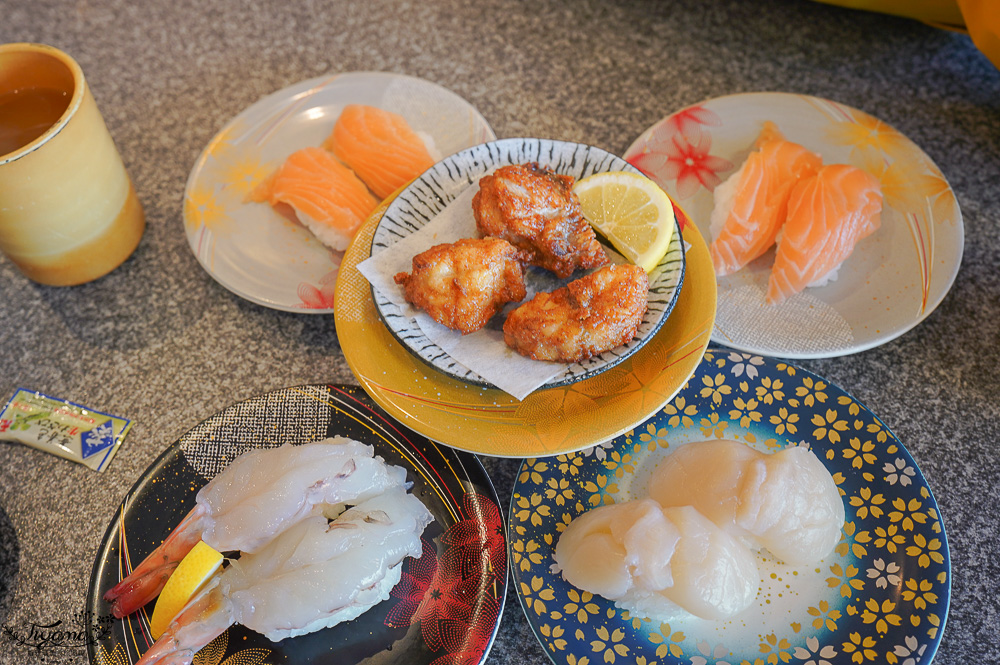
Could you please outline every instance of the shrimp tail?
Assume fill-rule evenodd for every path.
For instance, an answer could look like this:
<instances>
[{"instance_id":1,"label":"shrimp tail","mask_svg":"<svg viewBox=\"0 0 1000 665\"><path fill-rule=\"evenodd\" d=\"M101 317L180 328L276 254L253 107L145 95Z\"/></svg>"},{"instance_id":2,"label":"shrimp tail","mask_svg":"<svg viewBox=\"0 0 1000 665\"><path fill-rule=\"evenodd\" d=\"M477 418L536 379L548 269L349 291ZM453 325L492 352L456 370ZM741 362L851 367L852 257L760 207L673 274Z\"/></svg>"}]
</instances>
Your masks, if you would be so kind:
<instances>
[{"instance_id":1,"label":"shrimp tail","mask_svg":"<svg viewBox=\"0 0 1000 665\"><path fill-rule=\"evenodd\" d=\"M202 504L197 504L168 537L128 575L103 595L104 600L111 603L111 612L115 618L123 618L145 605L159 594L168 579L181 560L200 540L210 517L207 510Z\"/></svg>"},{"instance_id":2,"label":"shrimp tail","mask_svg":"<svg viewBox=\"0 0 1000 665\"><path fill-rule=\"evenodd\" d=\"M195 596L188 603L174 619L168 628L135 665L190 665L196 653L235 623L235 614L232 603L221 590L220 577L217 575Z\"/></svg>"},{"instance_id":3,"label":"shrimp tail","mask_svg":"<svg viewBox=\"0 0 1000 665\"><path fill-rule=\"evenodd\" d=\"M130 614L146 604L150 600L158 595L180 562L174 561L165 561L162 565L147 570L144 574L137 576L131 575L106 593L104 598L111 603L111 612L114 617L120 619Z\"/></svg>"}]
</instances>

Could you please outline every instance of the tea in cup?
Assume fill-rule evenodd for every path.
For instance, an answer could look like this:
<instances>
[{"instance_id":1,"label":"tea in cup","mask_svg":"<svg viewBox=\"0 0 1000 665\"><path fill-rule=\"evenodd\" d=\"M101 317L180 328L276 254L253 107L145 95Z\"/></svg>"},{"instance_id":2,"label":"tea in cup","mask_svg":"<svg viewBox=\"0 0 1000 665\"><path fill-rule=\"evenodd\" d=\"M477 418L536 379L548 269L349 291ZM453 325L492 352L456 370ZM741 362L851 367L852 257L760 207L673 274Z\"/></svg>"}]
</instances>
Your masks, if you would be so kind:
<instances>
[{"instance_id":1,"label":"tea in cup","mask_svg":"<svg viewBox=\"0 0 1000 665\"><path fill-rule=\"evenodd\" d=\"M80 284L102 277L124 262L135 251L145 227L145 216L125 167L88 87L80 66L68 55L50 46L21 43L0 45L0 249L28 278L45 285L64 286Z\"/></svg>"}]
</instances>

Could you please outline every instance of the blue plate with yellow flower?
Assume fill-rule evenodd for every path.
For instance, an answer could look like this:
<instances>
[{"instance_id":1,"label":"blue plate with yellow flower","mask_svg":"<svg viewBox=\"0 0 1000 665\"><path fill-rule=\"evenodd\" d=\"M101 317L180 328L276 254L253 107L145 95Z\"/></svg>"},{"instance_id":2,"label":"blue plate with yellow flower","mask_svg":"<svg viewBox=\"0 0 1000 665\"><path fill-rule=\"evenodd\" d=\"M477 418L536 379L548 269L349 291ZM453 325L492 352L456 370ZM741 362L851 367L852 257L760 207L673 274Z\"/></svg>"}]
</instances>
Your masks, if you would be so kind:
<instances>
[{"instance_id":1,"label":"blue plate with yellow flower","mask_svg":"<svg viewBox=\"0 0 1000 665\"><path fill-rule=\"evenodd\" d=\"M785 362L730 350L710 349L688 383L661 411L635 429L604 444L580 452L524 461L514 488L509 517L511 570L526 618L554 664L623 663L694 665L758 665L796 662L833 665L868 663L928 663L934 656L945 625L950 595L950 561L944 526L933 495L911 456L885 424L854 397L810 372ZM629 614L609 600L573 587L556 571L552 555L560 534L573 519L595 506L646 496L649 474L659 460L686 443L709 439L736 439L765 452L793 445L808 445L827 467L841 491L847 513L841 540L830 555L814 566L788 566L762 552L757 555L762 580L755 604L724 622L686 616L664 623Z\"/></svg>"}]
</instances>

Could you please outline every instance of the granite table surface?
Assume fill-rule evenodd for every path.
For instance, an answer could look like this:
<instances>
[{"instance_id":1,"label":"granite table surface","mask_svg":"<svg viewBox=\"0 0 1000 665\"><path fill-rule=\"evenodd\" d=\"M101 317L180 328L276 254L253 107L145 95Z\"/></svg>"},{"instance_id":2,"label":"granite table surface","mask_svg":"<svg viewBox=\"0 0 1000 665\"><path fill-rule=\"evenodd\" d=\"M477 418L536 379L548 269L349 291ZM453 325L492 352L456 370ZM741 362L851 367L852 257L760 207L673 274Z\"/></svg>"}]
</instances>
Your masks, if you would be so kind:
<instances>
[{"instance_id":1,"label":"granite table surface","mask_svg":"<svg viewBox=\"0 0 1000 665\"><path fill-rule=\"evenodd\" d=\"M946 529L952 564L950 609L935 664L1000 663L1000 453L1000 294L1000 74L964 35L905 19L796 0L761 3L736 0L534 0L530 2L479 0L245 2L209 0L134 3L121 0L3 0L0 4L0 42L42 42L62 48L79 60L146 209L148 228L134 256L106 278L75 288L35 286L0 256L0 398L23 386L130 418L135 424L109 469L101 474L22 445L0 443L0 663L85 663L89 658L80 645L20 645L12 636L58 622L70 627L82 611L98 544L125 493L157 455L192 426L236 401L281 387L321 383L357 383L343 357L333 316L286 313L251 304L218 285L202 268L187 245L181 212L185 181L202 148L227 121L264 95L324 73L385 70L421 77L451 89L478 107L500 137L529 136L585 142L620 154L649 126L676 109L717 96L756 91L797 92L828 98L866 111L900 129L935 160L953 187L965 220L965 254L952 290L922 324L887 344L850 356L797 362L858 398L889 426L912 454L935 494ZM489 660L497 665L548 662L510 586L505 612ZM483 457L504 506L509 500L519 461Z\"/></svg>"}]
</instances>

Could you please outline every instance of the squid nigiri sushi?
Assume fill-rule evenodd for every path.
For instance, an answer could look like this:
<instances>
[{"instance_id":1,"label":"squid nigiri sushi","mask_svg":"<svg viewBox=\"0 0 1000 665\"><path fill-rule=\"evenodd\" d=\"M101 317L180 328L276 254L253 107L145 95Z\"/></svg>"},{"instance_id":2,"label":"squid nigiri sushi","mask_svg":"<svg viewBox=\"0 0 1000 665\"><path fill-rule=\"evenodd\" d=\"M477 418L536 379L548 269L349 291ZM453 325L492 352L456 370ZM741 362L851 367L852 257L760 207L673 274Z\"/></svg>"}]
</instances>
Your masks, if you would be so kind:
<instances>
[{"instance_id":1,"label":"squid nigiri sushi","mask_svg":"<svg viewBox=\"0 0 1000 665\"><path fill-rule=\"evenodd\" d=\"M118 584L104 594L115 618L121 618L137 610L159 594L167 580L182 559L200 540L219 551L253 552L263 547L282 531L312 513L319 505L354 504L405 484L406 472L402 468L388 465L375 455L373 447L342 437L295 446L287 444L274 448L252 450L241 455L198 491L195 506L159 546L155 549Z\"/></svg>"},{"instance_id":2,"label":"squid nigiri sushi","mask_svg":"<svg viewBox=\"0 0 1000 665\"><path fill-rule=\"evenodd\" d=\"M252 201L269 203L273 206L287 203L294 211L297 219L321 242L335 250L346 249L357 230L378 204L361 180L327 151L316 147L309 147L293 152L272 175L255 188L250 197Z\"/></svg>"},{"instance_id":3,"label":"squid nigiri sushi","mask_svg":"<svg viewBox=\"0 0 1000 665\"><path fill-rule=\"evenodd\" d=\"M571 522L556 544L554 559L566 580L581 589L604 596L635 615L666 622L686 613L708 620L726 619L747 608L756 598L759 587L759 576L755 558L751 551L690 506L663 508L652 499L640 499L600 507L581 515Z\"/></svg>"},{"instance_id":4,"label":"squid nigiri sushi","mask_svg":"<svg viewBox=\"0 0 1000 665\"><path fill-rule=\"evenodd\" d=\"M330 135L323 143L324 148L331 151L345 164L352 169L377 197L383 199L433 165L434 161L425 143L401 115L372 106L353 104L345 107L338 118Z\"/></svg>"},{"instance_id":5,"label":"squid nigiri sushi","mask_svg":"<svg viewBox=\"0 0 1000 665\"><path fill-rule=\"evenodd\" d=\"M845 509L837 486L829 472L812 451L801 446L792 446L771 454L762 453L740 442L727 440L713 440L685 444L663 460L651 477L649 495L665 507L691 505L726 532L756 547L764 547L780 560L792 565L815 564L829 554L840 539L845 517Z\"/></svg>"},{"instance_id":6,"label":"squid nigiri sushi","mask_svg":"<svg viewBox=\"0 0 1000 665\"><path fill-rule=\"evenodd\" d=\"M401 487L394 487L347 510L331 521L321 514L313 514L292 525L255 553L245 554L234 561L197 593L173 620L167 630L140 659L136 665L190 665L197 652L236 622L274 641L314 632L356 618L387 597L401 578L403 559L421 555L421 533L434 518L420 500Z\"/></svg>"},{"instance_id":7,"label":"squid nigiri sushi","mask_svg":"<svg viewBox=\"0 0 1000 665\"><path fill-rule=\"evenodd\" d=\"M734 273L771 248L786 217L789 197L793 187L802 178L814 174L822 165L821 157L795 143L786 140L773 123L767 121L755 145L757 149L749 155L743 165L714 191L714 207L711 217L712 242L710 252L716 272L720 276Z\"/></svg>"},{"instance_id":8,"label":"squid nigiri sushi","mask_svg":"<svg viewBox=\"0 0 1000 665\"><path fill-rule=\"evenodd\" d=\"M776 253L765 298L768 304L777 304L809 286L820 286L836 278L836 270L852 252L859 241L875 232L879 228L883 202L879 180L864 170L846 164L832 164L823 167L813 176L801 180L792 191L789 200L787 217Z\"/></svg>"}]
</instances>

